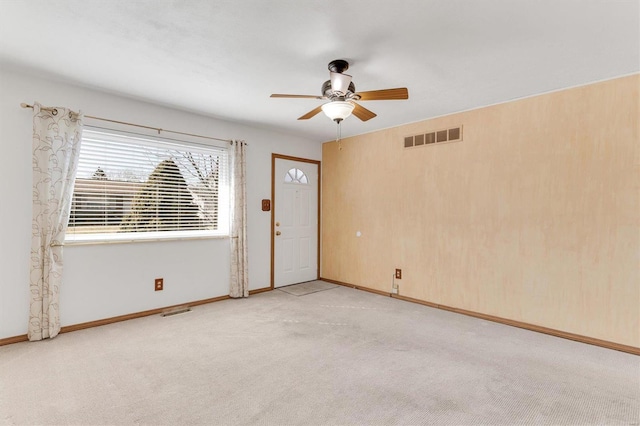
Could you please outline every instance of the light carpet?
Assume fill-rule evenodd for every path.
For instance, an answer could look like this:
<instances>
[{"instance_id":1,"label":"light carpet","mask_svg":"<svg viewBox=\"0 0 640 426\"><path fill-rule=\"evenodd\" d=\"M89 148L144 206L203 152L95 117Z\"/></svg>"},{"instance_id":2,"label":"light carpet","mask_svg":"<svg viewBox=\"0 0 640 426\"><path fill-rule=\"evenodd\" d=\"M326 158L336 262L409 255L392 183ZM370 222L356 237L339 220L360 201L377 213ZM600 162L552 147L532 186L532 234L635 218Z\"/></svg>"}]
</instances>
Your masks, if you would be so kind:
<instances>
[{"instance_id":1,"label":"light carpet","mask_svg":"<svg viewBox=\"0 0 640 426\"><path fill-rule=\"evenodd\" d=\"M640 357L481 320L344 287L339 287L299 297L277 290L238 300L228 300L194 308L191 312L169 317L153 316L60 335L53 340L0 347L0 424L112 425L139 424L162 425L411 425L432 424L461 425L496 424L631 425L640 422Z\"/></svg>"}]
</instances>

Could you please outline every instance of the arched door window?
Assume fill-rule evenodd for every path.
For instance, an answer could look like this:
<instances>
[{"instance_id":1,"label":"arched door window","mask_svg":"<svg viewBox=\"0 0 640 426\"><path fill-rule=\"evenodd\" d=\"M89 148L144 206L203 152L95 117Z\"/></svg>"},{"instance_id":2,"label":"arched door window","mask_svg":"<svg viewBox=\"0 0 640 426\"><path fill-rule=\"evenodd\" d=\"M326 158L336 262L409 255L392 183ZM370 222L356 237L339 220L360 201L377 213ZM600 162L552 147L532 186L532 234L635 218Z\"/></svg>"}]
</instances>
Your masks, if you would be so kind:
<instances>
[{"instance_id":1,"label":"arched door window","mask_svg":"<svg viewBox=\"0 0 640 426\"><path fill-rule=\"evenodd\" d=\"M308 184L308 179L304 172L297 168L292 168L285 174L284 181L285 183Z\"/></svg>"}]
</instances>

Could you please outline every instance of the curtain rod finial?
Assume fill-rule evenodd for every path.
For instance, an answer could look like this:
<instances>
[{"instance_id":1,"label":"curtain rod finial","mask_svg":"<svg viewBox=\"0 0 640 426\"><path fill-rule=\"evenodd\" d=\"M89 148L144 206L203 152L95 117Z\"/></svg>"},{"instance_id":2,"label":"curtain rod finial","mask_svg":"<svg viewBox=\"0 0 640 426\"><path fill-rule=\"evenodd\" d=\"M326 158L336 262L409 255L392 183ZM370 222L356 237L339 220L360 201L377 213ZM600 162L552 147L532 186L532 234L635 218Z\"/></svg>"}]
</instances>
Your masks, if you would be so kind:
<instances>
[{"instance_id":1,"label":"curtain rod finial","mask_svg":"<svg viewBox=\"0 0 640 426\"><path fill-rule=\"evenodd\" d=\"M32 106L28 104L23 102L24 103L22 103L19 105L23 108L31 108Z\"/></svg>"}]
</instances>

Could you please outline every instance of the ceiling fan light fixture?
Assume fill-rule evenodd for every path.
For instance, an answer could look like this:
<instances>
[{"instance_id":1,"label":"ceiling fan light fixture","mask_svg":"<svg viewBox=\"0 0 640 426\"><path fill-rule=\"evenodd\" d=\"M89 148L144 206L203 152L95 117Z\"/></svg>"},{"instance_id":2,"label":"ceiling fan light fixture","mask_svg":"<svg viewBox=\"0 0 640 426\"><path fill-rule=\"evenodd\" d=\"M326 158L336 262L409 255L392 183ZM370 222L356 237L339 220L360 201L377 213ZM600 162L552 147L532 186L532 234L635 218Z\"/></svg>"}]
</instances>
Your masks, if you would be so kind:
<instances>
[{"instance_id":1,"label":"ceiling fan light fixture","mask_svg":"<svg viewBox=\"0 0 640 426\"><path fill-rule=\"evenodd\" d=\"M322 110L325 114L329 118L334 121L341 121L351 115L352 112L356 105L351 102L345 101L331 101L321 106Z\"/></svg>"}]
</instances>

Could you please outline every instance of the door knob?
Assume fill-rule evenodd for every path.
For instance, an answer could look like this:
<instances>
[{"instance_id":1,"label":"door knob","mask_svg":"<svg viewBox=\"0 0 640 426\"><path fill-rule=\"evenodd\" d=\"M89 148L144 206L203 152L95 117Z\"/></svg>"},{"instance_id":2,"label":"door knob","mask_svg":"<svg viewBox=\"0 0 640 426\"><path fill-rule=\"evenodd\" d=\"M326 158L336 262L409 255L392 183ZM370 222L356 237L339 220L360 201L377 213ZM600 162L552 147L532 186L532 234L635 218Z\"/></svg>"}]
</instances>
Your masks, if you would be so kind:
<instances>
[{"instance_id":1,"label":"door knob","mask_svg":"<svg viewBox=\"0 0 640 426\"><path fill-rule=\"evenodd\" d=\"M276 236L280 236L281 234L281 232L280 231L276 231Z\"/></svg>"},{"instance_id":2,"label":"door knob","mask_svg":"<svg viewBox=\"0 0 640 426\"><path fill-rule=\"evenodd\" d=\"M275 226L279 227L280 226L280 222L276 222L275 225Z\"/></svg>"}]
</instances>

